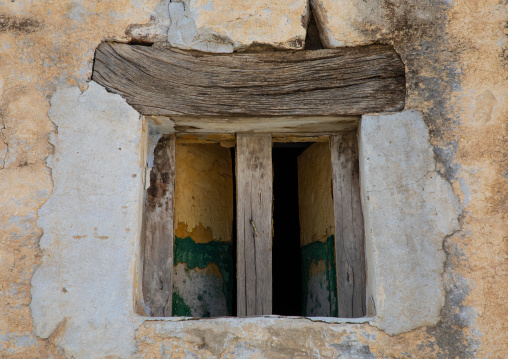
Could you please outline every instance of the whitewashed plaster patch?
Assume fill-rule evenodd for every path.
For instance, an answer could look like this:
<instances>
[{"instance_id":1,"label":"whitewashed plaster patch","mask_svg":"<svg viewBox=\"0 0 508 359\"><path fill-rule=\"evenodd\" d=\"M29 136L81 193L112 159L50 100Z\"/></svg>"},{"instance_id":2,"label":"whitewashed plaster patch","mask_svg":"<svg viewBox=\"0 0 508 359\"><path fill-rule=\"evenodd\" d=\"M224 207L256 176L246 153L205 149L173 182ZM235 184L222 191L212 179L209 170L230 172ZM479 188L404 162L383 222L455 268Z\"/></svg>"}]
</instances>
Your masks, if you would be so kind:
<instances>
[{"instance_id":1,"label":"whitewashed plaster patch","mask_svg":"<svg viewBox=\"0 0 508 359\"><path fill-rule=\"evenodd\" d=\"M56 91L51 100L50 117L59 130L53 137L54 153L48 160L54 184L52 195L39 211L38 224L44 231L40 244L43 254L42 264L33 275L31 308L36 335L43 338L50 336L61 323L65 330L56 341L70 358L96 358L110 355L127 358L135 351L134 282L135 261L138 255L142 193L142 157L143 133L140 115L118 95L111 94L93 81L82 95L77 87L63 88Z\"/></svg>"},{"instance_id":2,"label":"whitewashed plaster patch","mask_svg":"<svg viewBox=\"0 0 508 359\"><path fill-rule=\"evenodd\" d=\"M443 239L458 229L459 204L450 184L435 171L435 161L427 127L419 111L406 111L396 114L362 117L360 131L360 164L362 179L362 198L366 227L367 265L370 291L375 299L377 319L372 323L392 336L423 326L435 325L440 319L440 311L444 304L445 295L442 279L444 258Z\"/></svg>"}]
</instances>

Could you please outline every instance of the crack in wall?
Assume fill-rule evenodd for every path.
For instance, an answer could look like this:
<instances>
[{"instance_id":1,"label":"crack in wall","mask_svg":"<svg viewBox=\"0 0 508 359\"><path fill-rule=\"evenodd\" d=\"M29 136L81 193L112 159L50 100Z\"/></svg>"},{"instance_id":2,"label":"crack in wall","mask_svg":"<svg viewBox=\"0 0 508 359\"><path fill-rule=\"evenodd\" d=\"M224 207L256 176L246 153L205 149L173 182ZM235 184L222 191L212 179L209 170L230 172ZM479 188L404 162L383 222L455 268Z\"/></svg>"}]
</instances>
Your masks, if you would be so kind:
<instances>
[{"instance_id":1,"label":"crack in wall","mask_svg":"<svg viewBox=\"0 0 508 359\"><path fill-rule=\"evenodd\" d=\"M435 173L433 174L440 175L434 170L429 170L422 176L416 180L412 182L408 183L405 183L401 185L393 187L387 187L380 189L378 189L366 190L365 193L377 193L385 191L402 189L403 188L411 186L417 184L424 179L430 174L428 173Z\"/></svg>"},{"instance_id":2,"label":"crack in wall","mask_svg":"<svg viewBox=\"0 0 508 359\"><path fill-rule=\"evenodd\" d=\"M0 135L2 138L2 142L4 143L5 147L5 153L2 158L1 161L0 169L4 169L9 155L9 144L7 140L7 138L4 132L6 129L6 128L5 124L2 124L2 128L0 130Z\"/></svg>"}]
</instances>

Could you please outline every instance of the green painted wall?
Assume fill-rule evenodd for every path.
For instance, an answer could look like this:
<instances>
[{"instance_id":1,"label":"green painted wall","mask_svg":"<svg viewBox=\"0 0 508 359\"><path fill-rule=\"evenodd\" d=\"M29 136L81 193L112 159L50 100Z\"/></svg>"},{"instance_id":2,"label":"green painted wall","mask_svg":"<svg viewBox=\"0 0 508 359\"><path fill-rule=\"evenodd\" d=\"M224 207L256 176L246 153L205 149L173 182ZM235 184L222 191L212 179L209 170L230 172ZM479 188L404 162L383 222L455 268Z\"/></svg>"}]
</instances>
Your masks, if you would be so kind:
<instances>
[{"instance_id":1,"label":"green painted wall","mask_svg":"<svg viewBox=\"0 0 508 359\"><path fill-rule=\"evenodd\" d=\"M334 234L327 238L326 242L316 241L301 247L302 275L302 314L305 316L325 316L338 317L338 311L335 252L335 247ZM316 270L311 272L311 267L314 263L314 268L320 267L325 269L316 272Z\"/></svg>"},{"instance_id":2,"label":"green painted wall","mask_svg":"<svg viewBox=\"0 0 508 359\"><path fill-rule=\"evenodd\" d=\"M200 317L221 316L233 316L233 295L235 276L235 265L233 247L230 243L215 241L204 243L196 243L189 237L183 238L175 237L174 252L175 279L173 294L173 316L196 316ZM219 274L214 271L203 272L202 269L210 269L213 264L219 268ZM219 304L225 302L225 309ZM183 264L183 272L180 270Z\"/></svg>"}]
</instances>

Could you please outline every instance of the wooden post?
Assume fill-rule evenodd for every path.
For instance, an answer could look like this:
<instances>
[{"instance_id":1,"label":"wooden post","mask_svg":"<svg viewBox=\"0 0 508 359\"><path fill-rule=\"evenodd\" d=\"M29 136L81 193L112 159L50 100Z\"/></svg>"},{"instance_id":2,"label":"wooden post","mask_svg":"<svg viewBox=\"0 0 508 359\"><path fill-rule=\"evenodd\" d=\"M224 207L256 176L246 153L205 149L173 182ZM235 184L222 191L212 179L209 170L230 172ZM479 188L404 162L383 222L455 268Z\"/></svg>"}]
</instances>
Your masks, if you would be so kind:
<instances>
[{"instance_id":1,"label":"wooden post","mask_svg":"<svg viewBox=\"0 0 508 359\"><path fill-rule=\"evenodd\" d=\"M356 132L349 132L344 134L330 136L331 153L333 172L333 186L335 221L335 241L337 272L338 306L338 316L346 318L365 316L366 310L366 278L364 244L364 236L363 217L361 205L359 177L358 146Z\"/></svg>"},{"instance_id":2,"label":"wooden post","mask_svg":"<svg viewBox=\"0 0 508 359\"><path fill-rule=\"evenodd\" d=\"M237 215L237 316L266 315L272 314L272 196L273 180L272 157L272 142L271 135L267 134L260 135L254 134L237 134L236 142Z\"/></svg>"},{"instance_id":3,"label":"wooden post","mask_svg":"<svg viewBox=\"0 0 508 359\"><path fill-rule=\"evenodd\" d=\"M148 189L145 207L145 232L142 285L145 304L150 308L150 316L172 316L172 310L173 239L174 186L175 174L175 135L168 135L161 138L154 149L154 163L150 175L150 185Z\"/></svg>"}]
</instances>

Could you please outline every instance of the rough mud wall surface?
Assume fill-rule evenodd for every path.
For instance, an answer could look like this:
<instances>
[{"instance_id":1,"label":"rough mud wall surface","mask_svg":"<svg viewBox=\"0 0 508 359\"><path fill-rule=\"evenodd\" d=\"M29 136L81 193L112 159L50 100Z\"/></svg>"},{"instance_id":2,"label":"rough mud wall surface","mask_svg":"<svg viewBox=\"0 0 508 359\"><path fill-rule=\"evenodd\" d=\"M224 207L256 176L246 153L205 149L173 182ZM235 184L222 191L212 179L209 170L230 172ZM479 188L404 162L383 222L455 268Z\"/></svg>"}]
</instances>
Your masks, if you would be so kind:
<instances>
[{"instance_id":1,"label":"rough mud wall surface","mask_svg":"<svg viewBox=\"0 0 508 359\"><path fill-rule=\"evenodd\" d=\"M408 108L418 108L422 110L431 132L431 140L443 176L451 182L462 204L461 230L444 240L444 249L447 255L443 277L446 291L445 303L440 324L426 331L435 338L435 344L445 357L484 357L488 354L500 358L508 351L507 323L496 318L506 318L508 314L507 297L507 254L508 244L506 234L507 152L507 69L503 51L507 40L505 27L507 16L506 2L494 1L463 1L452 4L446 3L429 12L423 4L407 5L406 31L393 38L394 44L402 56L408 70ZM426 18L432 22L427 25L421 21ZM393 11L400 11L403 7L394 7Z\"/></svg>"},{"instance_id":2,"label":"rough mud wall surface","mask_svg":"<svg viewBox=\"0 0 508 359\"><path fill-rule=\"evenodd\" d=\"M233 290L236 277L233 244L233 213L234 209L233 170L231 151L217 144L177 144L175 159L176 164L175 187L175 215L173 298L172 316L213 317L233 315Z\"/></svg>"},{"instance_id":3,"label":"rough mud wall surface","mask_svg":"<svg viewBox=\"0 0 508 359\"><path fill-rule=\"evenodd\" d=\"M104 38L121 37L129 23L146 21L153 6L150 1L139 1L121 0L112 2L62 1L17 1L0 1L0 216L0 357L18 358L63 357L63 351L54 345L54 337L66 330L63 324L48 340L41 340L34 335L30 309L30 283L34 270L40 265L41 255L38 243L42 233L36 223L40 206L49 198L53 187L50 169L46 165L45 161L52 148L48 141L48 135L57 131L47 115L50 106L49 99L57 85L81 86L85 84L90 73L94 49Z\"/></svg>"},{"instance_id":4,"label":"rough mud wall surface","mask_svg":"<svg viewBox=\"0 0 508 359\"><path fill-rule=\"evenodd\" d=\"M332 172L330 144L326 143L315 143L298 156L298 199L299 211L302 289L302 315L309 316L338 317L337 280L334 233L335 233L334 212L334 207L332 191Z\"/></svg>"},{"instance_id":5,"label":"rough mud wall surface","mask_svg":"<svg viewBox=\"0 0 508 359\"><path fill-rule=\"evenodd\" d=\"M507 217L507 133L508 103L506 93L508 72L507 57L507 5L505 1L493 0L434 1L370 0L377 11L366 11L376 17L371 20L353 7L355 22L346 24L359 42L378 41L392 43L401 55L407 70L407 109L420 109L429 128L439 171L452 185L462 204L461 229L443 241L446 257L444 268L445 302L438 325L391 337L368 325L333 325L302 320L261 325L256 321L230 329L228 322L221 335L211 329L201 335L203 328L209 328L207 321L197 321L170 334L159 322L146 323L138 332L138 354L147 357L181 357L204 356L228 345L244 356L303 356L396 357L435 358L502 357L508 350L508 314ZM30 309L30 284L34 270L42 263L38 243L43 231L37 227L38 208L50 197L53 187L51 172L45 161L52 148L47 140L50 133L59 134L47 115L50 106L49 99L57 87L78 86L83 89L89 75L94 48L104 39L128 40L124 32L129 25L147 23L152 15L161 9L155 0L149 2L118 0L113 2L55 1L0 1L0 189L0 355L14 358L65 357L64 350L56 344L68 330L64 320L47 340L35 337ZM322 7L333 19L333 6L344 12L358 2L327 5L326 1L314 0L312 7ZM336 46L331 37L325 44ZM309 336L312 341L295 340ZM250 31L240 27L237 31Z\"/></svg>"}]
</instances>

